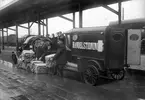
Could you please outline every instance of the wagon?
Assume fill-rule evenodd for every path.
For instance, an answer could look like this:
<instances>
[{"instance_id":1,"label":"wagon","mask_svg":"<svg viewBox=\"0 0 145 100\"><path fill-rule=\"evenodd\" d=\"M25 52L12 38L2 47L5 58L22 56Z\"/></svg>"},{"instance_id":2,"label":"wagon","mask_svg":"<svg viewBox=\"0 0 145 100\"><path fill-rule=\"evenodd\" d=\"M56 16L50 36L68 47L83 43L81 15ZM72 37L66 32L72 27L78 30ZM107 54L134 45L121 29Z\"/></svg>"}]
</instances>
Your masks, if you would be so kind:
<instances>
[{"instance_id":1,"label":"wagon","mask_svg":"<svg viewBox=\"0 0 145 100\"><path fill-rule=\"evenodd\" d=\"M131 64L140 64L140 49L141 33L139 27L138 29L134 29L122 27L118 25L110 25L106 27L97 27L83 28L79 28L73 29L65 33L66 41L66 47L70 49L67 50L67 55L69 62L73 63L77 65L77 70L80 74L84 82L92 85L96 85L99 78L101 77L110 78L116 80L120 80L124 78L125 74L125 67L127 67Z\"/></svg>"}]
</instances>

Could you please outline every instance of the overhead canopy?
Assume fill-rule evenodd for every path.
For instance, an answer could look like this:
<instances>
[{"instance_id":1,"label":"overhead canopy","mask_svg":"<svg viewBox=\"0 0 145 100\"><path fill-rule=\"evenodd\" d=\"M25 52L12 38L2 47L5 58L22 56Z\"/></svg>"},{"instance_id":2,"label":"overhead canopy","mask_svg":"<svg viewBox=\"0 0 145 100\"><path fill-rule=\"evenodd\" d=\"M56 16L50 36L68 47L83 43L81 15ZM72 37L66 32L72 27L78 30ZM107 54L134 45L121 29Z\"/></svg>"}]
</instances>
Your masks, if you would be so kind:
<instances>
[{"instance_id":1,"label":"overhead canopy","mask_svg":"<svg viewBox=\"0 0 145 100\"><path fill-rule=\"evenodd\" d=\"M61 15L64 14L70 13L74 12L79 11L80 8L84 10L85 9L86 9L103 5L109 5L107 4L117 3L119 1L127 1L125 0L10 0L13 1L17 1L12 4L6 7L1 7L0 10L0 28L5 27L13 26L13 25L17 24L21 24L23 23L35 21L39 19L40 18L41 19L48 18ZM40 16L38 19L38 15L40 15Z\"/></svg>"}]
</instances>

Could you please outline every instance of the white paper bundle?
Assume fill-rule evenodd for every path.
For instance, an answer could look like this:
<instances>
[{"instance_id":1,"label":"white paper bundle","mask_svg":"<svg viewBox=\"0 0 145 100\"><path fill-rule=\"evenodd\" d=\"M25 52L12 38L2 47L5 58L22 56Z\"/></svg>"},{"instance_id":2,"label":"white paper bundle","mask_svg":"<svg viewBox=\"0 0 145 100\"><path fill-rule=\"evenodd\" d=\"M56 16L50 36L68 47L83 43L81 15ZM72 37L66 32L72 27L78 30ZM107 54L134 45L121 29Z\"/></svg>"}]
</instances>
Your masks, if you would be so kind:
<instances>
[{"instance_id":1,"label":"white paper bundle","mask_svg":"<svg viewBox=\"0 0 145 100\"><path fill-rule=\"evenodd\" d=\"M46 56L45 55L46 66L49 68L53 67L55 65L55 61L52 62L51 60L54 56L56 54L51 54Z\"/></svg>"},{"instance_id":2,"label":"white paper bundle","mask_svg":"<svg viewBox=\"0 0 145 100\"><path fill-rule=\"evenodd\" d=\"M79 66L75 63L67 62L66 66L70 67L74 67L77 68Z\"/></svg>"},{"instance_id":3,"label":"white paper bundle","mask_svg":"<svg viewBox=\"0 0 145 100\"><path fill-rule=\"evenodd\" d=\"M26 62L30 62L33 58L34 60L34 52L31 50L23 50L21 56L20 54L20 58Z\"/></svg>"},{"instance_id":4,"label":"white paper bundle","mask_svg":"<svg viewBox=\"0 0 145 100\"><path fill-rule=\"evenodd\" d=\"M34 65L34 73L39 74L47 74L48 72L48 68L47 68L45 63L37 63L35 64Z\"/></svg>"},{"instance_id":5,"label":"white paper bundle","mask_svg":"<svg viewBox=\"0 0 145 100\"><path fill-rule=\"evenodd\" d=\"M46 62L48 60L49 60L54 57L55 54L51 54L46 56L45 57Z\"/></svg>"},{"instance_id":6,"label":"white paper bundle","mask_svg":"<svg viewBox=\"0 0 145 100\"><path fill-rule=\"evenodd\" d=\"M31 61L30 66L31 73L32 72L34 72L34 66L35 68L34 64L39 63L44 63L41 61Z\"/></svg>"}]
</instances>

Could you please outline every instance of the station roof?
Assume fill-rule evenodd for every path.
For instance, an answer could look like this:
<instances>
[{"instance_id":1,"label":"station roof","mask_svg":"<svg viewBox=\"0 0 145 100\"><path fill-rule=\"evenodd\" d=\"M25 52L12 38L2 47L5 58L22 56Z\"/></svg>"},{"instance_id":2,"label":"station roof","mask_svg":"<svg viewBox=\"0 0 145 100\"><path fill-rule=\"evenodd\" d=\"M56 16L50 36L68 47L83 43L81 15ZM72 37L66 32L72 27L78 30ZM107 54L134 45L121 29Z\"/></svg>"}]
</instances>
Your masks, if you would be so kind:
<instances>
[{"instance_id":1,"label":"station roof","mask_svg":"<svg viewBox=\"0 0 145 100\"><path fill-rule=\"evenodd\" d=\"M0 11L0 28L5 27L14 26L12 25L18 24L22 24L28 22L32 22L38 20L38 14L40 14L40 19L48 18L65 14L79 11L79 7L80 5L83 10L88 9L94 7L116 3L119 1L128 1L126 0L12 0L16 2L8 6L3 8L1 6Z\"/></svg>"}]
</instances>

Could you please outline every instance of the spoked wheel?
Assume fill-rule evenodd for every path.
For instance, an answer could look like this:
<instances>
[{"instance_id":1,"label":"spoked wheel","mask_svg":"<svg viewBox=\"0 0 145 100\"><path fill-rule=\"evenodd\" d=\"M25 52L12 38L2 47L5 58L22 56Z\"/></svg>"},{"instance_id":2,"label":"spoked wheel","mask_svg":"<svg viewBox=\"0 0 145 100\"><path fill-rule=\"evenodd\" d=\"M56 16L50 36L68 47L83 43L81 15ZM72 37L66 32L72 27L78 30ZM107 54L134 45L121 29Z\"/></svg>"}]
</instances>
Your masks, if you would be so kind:
<instances>
[{"instance_id":1,"label":"spoked wheel","mask_svg":"<svg viewBox=\"0 0 145 100\"><path fill-rule=\"evenodd\" d=\"M91 85L94 86L97 84L97 81L99 77L99 72L97 68L93 65L89 65L87 69L85 70L83 74L83 78L85 82L86 83Z\"/></svg>"},{"instance_id":2,"label":"spoked wheel","mask_svg":"<svg viewBox=\"0 0 145 100\"><path fill-rule=\"evenodd\" d=\"M124 78L125 74L125 70L123 69L119 70L113 71L111 73L111 77L115 80L122 80Z\"/></svg>"}]
</instances>

